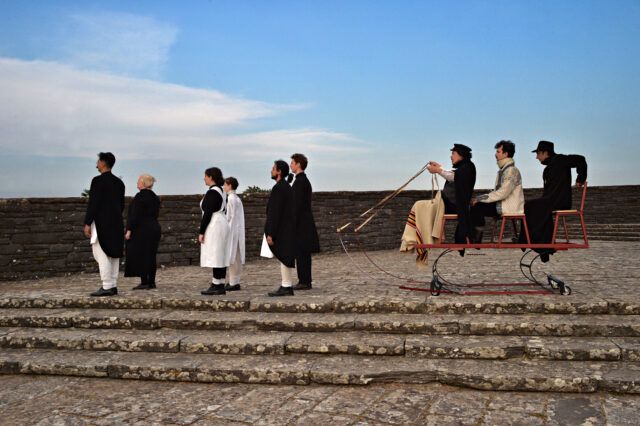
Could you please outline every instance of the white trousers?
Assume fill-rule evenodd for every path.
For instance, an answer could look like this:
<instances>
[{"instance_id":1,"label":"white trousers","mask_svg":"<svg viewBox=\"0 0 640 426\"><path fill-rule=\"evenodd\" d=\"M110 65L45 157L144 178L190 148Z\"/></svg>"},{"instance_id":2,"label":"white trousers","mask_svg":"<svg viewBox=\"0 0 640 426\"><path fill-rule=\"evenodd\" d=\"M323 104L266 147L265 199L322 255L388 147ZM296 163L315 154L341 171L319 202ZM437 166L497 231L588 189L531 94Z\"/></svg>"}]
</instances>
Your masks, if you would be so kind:
<instances>
[{"instance_id":1,"label":"white trousers","mask_svg":"<svg viewBox=\"0 0 640 426\"><path fill-rule=\"evenodd\" d=\"M290 268L281 263L281 267L282 287L291 287L292 285L293 279L295 272L295 268Z\"/></svg>"},{"instance_id":2,"label":"white trousers","mask_svg":"<svg viewBox=\"0 0 640 426\"><path fill-rule=\"evenodd\" d=\"M231 264L227 269L227 273L228 283L231 285L235 285L240 283L241 279L241 275L243 268L239 247L236 251L235 259L231 259Z\"/></svg>"},{"instance_id":3,"label":"white trousers","mask_svg":"<svg viewBox=\"0 0 640 426\"><path fill-rule=\"evenodd\" d=\"M112 258L107 256L102 249L98 241L92 244L92 249L94 258L98 263L103 288L106 290L117 287L117 281L119 270L120 258Z\"/></svg>"}]
</instances>

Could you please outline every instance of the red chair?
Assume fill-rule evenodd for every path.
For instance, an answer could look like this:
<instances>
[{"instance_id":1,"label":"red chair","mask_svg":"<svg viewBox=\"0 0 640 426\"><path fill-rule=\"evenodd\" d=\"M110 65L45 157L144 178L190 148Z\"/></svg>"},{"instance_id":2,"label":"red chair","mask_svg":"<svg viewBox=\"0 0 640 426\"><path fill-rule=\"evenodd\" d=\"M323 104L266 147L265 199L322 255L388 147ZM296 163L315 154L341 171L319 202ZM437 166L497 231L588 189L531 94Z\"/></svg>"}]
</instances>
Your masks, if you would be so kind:
<instances>
[{"instance_id":1,"label":"red chair","mask_svg":"<svg viewBox=\"0 0 640 426\"><path fill-rule=\"evenodd\" d=\"M526 237L526 243L529 244L531 243L530 236L527 223L525 214L505 214L501 216L501 221L500 232L498 238L498 244L502 244L505 226L507 220L511 220L514 230L517 236L516 221L520 220L521 224L521 233L523 229ZM499 218L495 218L493 224L491 239L491 243L494 243L495 229Z\"/></svg>"},{"instance_id":2,"label":"red chair","mask_svg":"<svg viewBox=\"0 0 640 426\"><path fill-rule=\"evenodd\" d=\"M440 243L443 243L445 239L445 225L447 220L455 220L459 219L457 214L444 214L443 217L440 233Z\"/></svg>"},{"instance_id":3,"label":"red chair","mask_svg":"<svg viewBox=\"0 0 640 426\"><path fill-rule=\"evenodd\" d=\"M553 212L554 216L554 227L552 239L552 243L555 244L558 225L561 217L562 219L566 242L570 243L568 230L566 222L566 217L573 216L579 216L583 239L584 246L588 246L588 242L584 218L584 208L587 190L587 182L585 182L582 191L582 197L579 210L558 210Z\"/></svg>"},{"instance_id":4,"label":"red chair","mask_svg":"<svg viewBox=\"0 0 640 426\"><path fill-rule=\"evenodd\" d=\"M444 214L443 217L440 234L440 243L443 243L445 239L445 229L446 221L449 220L458 220L458 215L456 214ZM471 244L469 237L467 237L466 240L466 244Z\"/></svg>"}]
</instances>

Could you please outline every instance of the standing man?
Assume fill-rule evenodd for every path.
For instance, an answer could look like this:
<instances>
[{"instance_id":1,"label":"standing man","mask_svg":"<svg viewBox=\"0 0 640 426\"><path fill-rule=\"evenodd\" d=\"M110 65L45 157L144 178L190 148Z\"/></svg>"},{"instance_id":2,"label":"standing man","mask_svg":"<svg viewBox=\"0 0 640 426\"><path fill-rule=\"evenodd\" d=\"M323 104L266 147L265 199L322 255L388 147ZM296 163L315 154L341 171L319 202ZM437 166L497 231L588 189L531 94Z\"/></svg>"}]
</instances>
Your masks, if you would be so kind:
<instances>
[{"instance_id":1,"label":"standing man","mask_svg":"<svg viewBox=\"0 0 640 426\"><path fill-rule=\"evenodd\" d=\"M521 175L513 159L515 152L515 144L507 140L501 140L493 147L496 149L495 156L499 169L494 190L471 200L472 208L471 207L472 235L472 243L481 243L485 222L485 217L499 217L503 215L516 214L524 214L524 196Z\"/></svg>"},{"instance_id":2,"label":"standing man","mask_svg":"<svg viewBox=\"0 0 640 426\"><path fill-rule=\"evenodd\" d=\"M289 173L289 166L284 160L277 160L272 167L271 176L276 182L271 191L267 206L267 217L264 230L267 243L273 254L281 263L281 285L276 291L267 293L272 297L295 295L292 285L295 262L294 243L294 211L293 190L289 184L292 177Z\"/></svg>"},{"instance_id":3,"label":"standing man","mask_svg":"<svg viewBox=\"0 0 640 426\"><path fill-rule=\"evenodd\" d=\"M553 142L539 141L537 148L531 152L536 153L536 159L546 166L543 172L543 183L544 187L542 197L530 200L525 203L525 212L532 243L550 244L553 232L553 211L560 210L569 210L572 206L572 191L571 187L572 179L572 168L577 168L576 186L582 187L587 180L587 164L584 156L578 155L565 155L555 153ZM543 262L549 261L549 255L554 253L554 250L535 250L542 255L540 257ZM521 243L524 238L521 232Z\"/></svg>"},{"instance_id":4,"label":"standing man","mask_svg":"<svg viewBox=\"0 0 640 426\"><path fill-rule=\"evenodd\" d=\"M454 170L444 170L442 166L436 162L430 161L427 167L430 173L437 173L445 178L446 182L442 192L442 196L445 206L445 214L458 214L458 222L455 234L455 243L460 244L467 244L467 238L471 238L470 204L476 179L476 169L474 164L471 160L472 156L471 150L468 146L461 144L455 144L451 150L451 160ZM464 257L464 250L460 250L460 255Z\"/></svg>"},{"instance_id":5,"label":"standing man","mask_svg":"<svg viewBox=\"0 0 640 426\"><path fill-rule=\"evenodd\" d=\"M124 208L125 185L120 179L112 174L111 170L117 160L111 152L101 153L98 156L96 167L101 174L93 178L90 188L88 205L84 222L84 234L90 240L94 257L98 263L102 285L100 289L90 295L96 297L117 295L117 281L119 270L119 261L123 254L124 236L124 229L122 215Z\"/></svg>"},{"instance_id":6,"label":"standing man","mask_svg":"<svg viewBox=\"0 0 640 426\"><path fill-rule=\"evenodd\" d=\"M297 153L292 155L290 164L291 170L295 175L295 179L292 186L293 192L295 227L295 260L298 278L298 284L294 286L294 290L308 290L312 288L312 263L311 254L320 252L318 235L312 211L312 187L305 173L306 168L308 164L308 160L304 154Z\"/></svg>"}]
</instances>

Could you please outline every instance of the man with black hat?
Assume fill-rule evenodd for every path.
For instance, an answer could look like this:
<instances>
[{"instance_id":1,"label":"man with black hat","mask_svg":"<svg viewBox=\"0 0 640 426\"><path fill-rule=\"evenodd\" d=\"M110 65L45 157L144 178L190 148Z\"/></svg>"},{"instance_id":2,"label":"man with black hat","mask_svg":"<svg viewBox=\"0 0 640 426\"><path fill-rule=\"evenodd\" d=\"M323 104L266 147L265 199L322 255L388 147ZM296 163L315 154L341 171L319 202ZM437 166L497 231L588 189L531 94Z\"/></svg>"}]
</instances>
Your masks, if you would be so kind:
<instances>
[{"instance_id":1,"label":"man with black hat","mask_svg":"<svg viewBox=\"0 0 640 426\"><path fill-rule=\"evenodd\" d=\"M116 160L112 152L100 153L98 156L96 167L101 174L93 178L90 188L88 204L84 222L84 234L90 240L94 257L98 264L102 284L101 288L90 294L94 297L110 296L117 295L117 281L119 270L119 262L123 254L124 238L124 226L122 216L124 205L125 186L122 180L112 174L111 170Z\"/></svg>"},{"instance_id":2,"label":"man with black hat","mask_svg":"<svg viewBox=\"0 0 640 426\"><path fill-rule=\"evenodd\" d=\"M525 213L532 243L551 243L553 231L553 221L552 212L558 210L567 210L572 208L571 169L576 167L577 171L576 187L583 186L587 178L587 164L584 156L578 155L565 155L555 153L553 142L541 140L538 144L537 148L532 151L541 164L546 166L543 172L543 183L544 187L542 197L525 202ZM549 261L549 254L553 254L554 250L540 250L542 262ZM526 238L521 232L520 241L524 242Z\"/></svg>"},{"instance_id":3,"label":"man with black hat","mask_svg":"<svg viewBox=\"0 0 640 426\"><path fill-rule=\"evenodd\" d=\"M455 234L455 242L459 244L465 244L471 235L470 210L470 204L476 179L476 169L474 164L471 160L472 156L470 148L462 144L455 144L451 150L451 159L454 170L443 170L443 167L437 162L430 161L427 168L431 174L437 173L445 178L446 182L442 192L442 196L445 206L445 214L458 214L458 223ZM460 254L464 256L464 250L460 250Z\"/></svg>"}]
</instances>

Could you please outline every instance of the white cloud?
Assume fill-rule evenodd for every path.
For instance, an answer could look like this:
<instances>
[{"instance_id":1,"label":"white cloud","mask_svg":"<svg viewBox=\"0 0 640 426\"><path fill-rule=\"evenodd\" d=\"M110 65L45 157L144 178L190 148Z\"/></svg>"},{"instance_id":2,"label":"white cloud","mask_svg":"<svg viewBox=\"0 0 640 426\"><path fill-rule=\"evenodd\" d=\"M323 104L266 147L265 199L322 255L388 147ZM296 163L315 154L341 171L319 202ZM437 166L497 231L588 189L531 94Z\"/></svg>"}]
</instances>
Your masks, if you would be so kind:
<instances>
[{"instance_id":1,"label":"white cloud","mask_svg":"<svg viewBox=\"0 0 640 426\"><path fill-rule=\"evenodd\" d=\"M157 79L161 76L162 70L169 57L170 49L178 34L178 30L174 25L157 21L150 17L121 13L105 12L98 14L76 14L69 17L65 25L64 38L60 40L59 47L63 62L83 68L114 73L122 75L142 77Z\"/></svg>"},{"instance_id":2,"label":"white cloud","mask_svg":"<svg viewBox=\"0 0 640 426\"><path fill-rule=\"evenodd\" d=\"M111 150L120 158L152 158L189 160L213 153L230 153L239 160L269 158L297 151L330 155L368 150L369 146L347 134L312 128L267 130L255 129L254 120L282 114L303 107L299 105L273 104L230 96L220 92L86 70L54 62L18 60L0 57L0 146L9 153L54 156L94 156L97 151Z\"/></svg>"}]
</instances>

